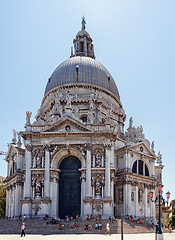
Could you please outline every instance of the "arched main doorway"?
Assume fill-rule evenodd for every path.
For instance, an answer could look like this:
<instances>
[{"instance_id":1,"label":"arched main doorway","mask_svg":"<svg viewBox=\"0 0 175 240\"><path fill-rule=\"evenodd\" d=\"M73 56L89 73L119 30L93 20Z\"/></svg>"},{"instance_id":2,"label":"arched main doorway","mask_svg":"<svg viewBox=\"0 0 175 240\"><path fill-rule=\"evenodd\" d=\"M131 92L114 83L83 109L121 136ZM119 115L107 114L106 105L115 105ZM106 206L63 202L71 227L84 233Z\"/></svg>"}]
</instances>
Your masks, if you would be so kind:
<instances>
[{"instance_id":1,"label":"arched main doorway","mask_svg":"<svg viewBox=\"0 0 175 240\"><path fill-rule=\"evenodd\" d=\"M81 206L81 188L80 171L77 169L81 168L81 162L75 157L70 156L66 158L61 162L60 167L61 172L60 172L59 193L59 216L62 220L66 215L75 217L78 213L80 216Z\"/></svg>"}]
</instances>

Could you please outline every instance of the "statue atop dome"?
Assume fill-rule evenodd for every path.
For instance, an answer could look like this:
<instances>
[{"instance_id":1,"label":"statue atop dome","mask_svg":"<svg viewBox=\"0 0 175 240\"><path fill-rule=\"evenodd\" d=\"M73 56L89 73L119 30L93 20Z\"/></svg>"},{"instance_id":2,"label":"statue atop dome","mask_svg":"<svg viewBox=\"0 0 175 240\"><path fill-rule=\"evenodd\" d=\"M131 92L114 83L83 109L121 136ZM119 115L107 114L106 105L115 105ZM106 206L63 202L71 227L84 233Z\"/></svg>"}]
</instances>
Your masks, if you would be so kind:
<instances>
[{"instance_id":1,"label":"statue atop dome","mask_svg":"<svg viewBox=\"0 0 175 240\"><path fill-rule=\"evenodd\" d=\"M74 56L83 56L90 57L95 59L94 49L93 45L92 41L93 42L88 32L85 30L86 26L85 27L86 23L84 15L82 18L82 23L81 21L82 26L81 30L77 33L76 37L73 41L74 45ZM73 56L73 52L71 49L71 57Z\"/></svg>"},{"instance_id":2,"label":"statue atop dome","mask_svg":"<svg viewBox=\"0 0 175 240\"><path fill-rule=\"evenodd\" d=\"M85 25L86 23L84 15L82 18L82 23L81 21L82 25L82 30L85 30Z\"/></svg>"}]
</instances>

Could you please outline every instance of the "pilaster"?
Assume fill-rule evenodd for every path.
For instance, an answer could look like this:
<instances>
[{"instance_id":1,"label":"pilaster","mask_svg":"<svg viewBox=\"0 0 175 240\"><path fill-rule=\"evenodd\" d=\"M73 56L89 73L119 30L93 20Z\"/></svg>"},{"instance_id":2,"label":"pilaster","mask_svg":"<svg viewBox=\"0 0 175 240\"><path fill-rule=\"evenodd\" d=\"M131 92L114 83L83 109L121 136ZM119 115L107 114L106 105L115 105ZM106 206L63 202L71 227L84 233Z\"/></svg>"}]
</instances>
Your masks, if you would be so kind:
<instances>
[{"instance_id":1,"label":"pilaster","mask_svg":"<svg viewBox=\"0 0 175 240\"><path fill-rule=\"evenodd\" d=\"M25 192L24 197L30 199L31 197L31 167L32 155L31 150L32 152L32 146L28 144L24 147L26 147L25 151L26 165L26 171L25 186Z\"/></svg>"},{"instance_id":2,"label":"pilaster","mask_svg":"<svg viewBox=\"0 0 175 240\"><path fill-rule=\"evenodd\" d=\"M138 187L136 184L135 189L135 216L138 216Z\"/></svg>"},{"instance_id":3,"label":"pilaster","mask_svg":"<svg viewBox=\"0 0 175 240\"><path fill-rule=\"evenodd\" d=\"M111 149L111 145L106 145L105 148L105 161L106 159L105 164L105 198L109 198L111 197L110 194L110 163Z\"/></svg>"},{"instance_id":4,"label":"pilaster","mask_svg":"<svg viewBox=\"0 0 175 240\"><path fill-rule=\"evenodd\" d=\"M44 187L44 196L45 198L49 198L50 196L50 189L49 185L50 183L50 169L49 171L50 167L50 154L49 147L51 146L47 145L45 147L45 172Z\"/></svg>"},{"instance_id":5,"label":"pilaster","mask_svg":"<svg viewBox=\"0 0 175 240\"><path fill-rule=\"evenodd\" d=\"M91 148L90 144L87 144L86 147L86 198L90 198L92 197L91 182Z\"/></svg>"}]
</instances>

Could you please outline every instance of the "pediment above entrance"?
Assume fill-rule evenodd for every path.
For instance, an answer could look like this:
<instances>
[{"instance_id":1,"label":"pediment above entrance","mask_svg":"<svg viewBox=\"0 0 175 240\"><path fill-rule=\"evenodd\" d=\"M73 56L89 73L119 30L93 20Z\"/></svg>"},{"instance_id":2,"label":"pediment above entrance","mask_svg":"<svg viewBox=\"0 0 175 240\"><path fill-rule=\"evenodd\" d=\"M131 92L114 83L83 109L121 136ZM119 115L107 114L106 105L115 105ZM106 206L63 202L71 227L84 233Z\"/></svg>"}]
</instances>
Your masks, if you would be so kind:
<instances>
[{"instance_id":1,"label":"pediment above entrance","mask_svg":"<svg viewBox=\"0 0 175 240\"><path fill-rule=\"evenodd\" d=\"M129 147L139 153L146 154L144 155L149 155L151 157L156 158L155 154L150 150L144 142L140 142L140 143L132 145L132 146Z\"/></svg>"},{"instance_id":2,"label":"pediment above entrance","mask_svg":"<svg viewBox=\"0 0 175 240\"><path fill-rule=\"evenodd\" d=\"M68 116L58 121L45 129L44 132L56 132L60 133L67 132L89 132L93 131L80 122L79 121Z\"/></svg>"}]
</instances>

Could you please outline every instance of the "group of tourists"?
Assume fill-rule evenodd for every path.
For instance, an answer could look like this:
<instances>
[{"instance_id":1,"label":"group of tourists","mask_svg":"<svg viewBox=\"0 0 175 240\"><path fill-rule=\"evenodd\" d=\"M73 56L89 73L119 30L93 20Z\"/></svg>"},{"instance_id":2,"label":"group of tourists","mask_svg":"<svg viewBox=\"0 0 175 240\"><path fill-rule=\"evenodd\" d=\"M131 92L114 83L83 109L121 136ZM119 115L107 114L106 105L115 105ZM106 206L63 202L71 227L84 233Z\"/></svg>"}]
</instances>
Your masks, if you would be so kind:
<instances>
[{"instance_id":1,"label":"group of tourists","mask_svg":"<svg viewBox=\"0 0 175 240\"><path fill-rule=\"evenodd\" d=\"M130 221L131 222L135 222L139 224L144 224L144 220L141 218L135 218L131 215L129 215L131 216L127 215L126 214L125 219Z\"/></svg>"}]
</instances>

